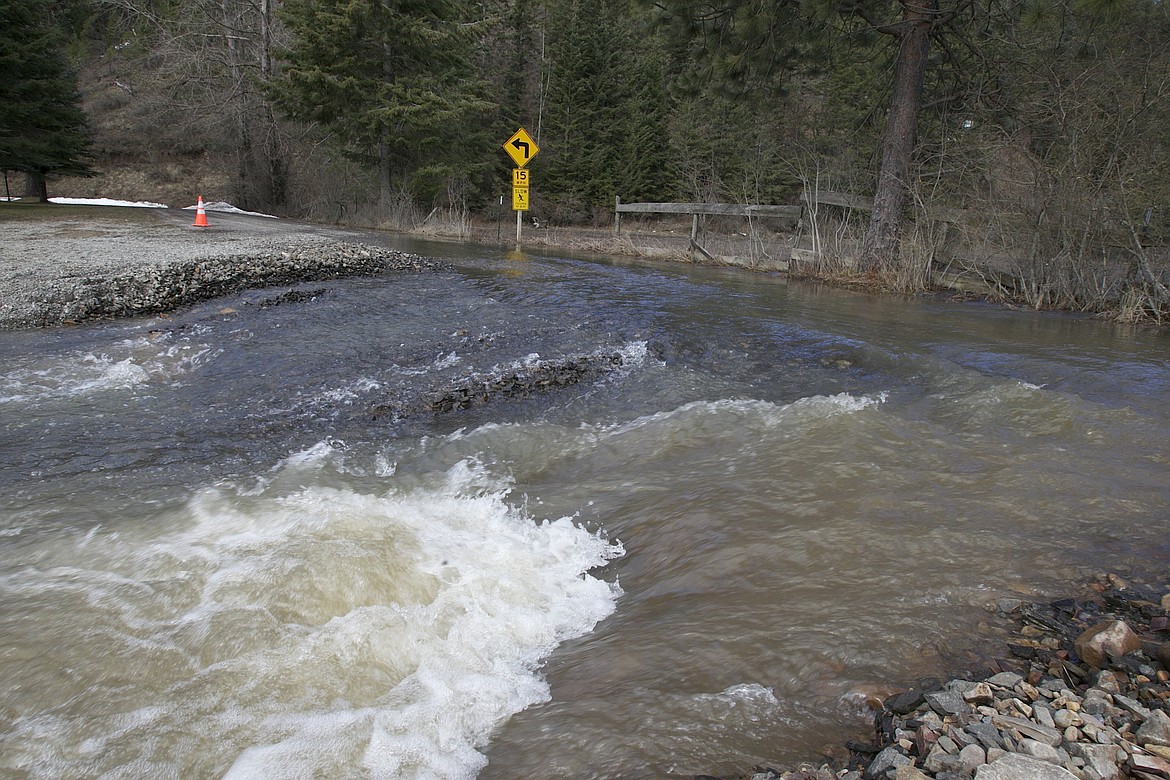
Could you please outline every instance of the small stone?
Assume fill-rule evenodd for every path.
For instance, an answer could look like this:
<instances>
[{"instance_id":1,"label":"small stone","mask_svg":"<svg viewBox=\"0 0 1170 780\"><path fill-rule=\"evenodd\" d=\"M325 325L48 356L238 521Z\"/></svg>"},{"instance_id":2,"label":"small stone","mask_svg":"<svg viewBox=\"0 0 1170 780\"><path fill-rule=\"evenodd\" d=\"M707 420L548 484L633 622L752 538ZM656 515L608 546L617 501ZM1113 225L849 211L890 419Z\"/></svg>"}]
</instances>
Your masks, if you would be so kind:
<instances>
[{"instance_id":1,"label":"small stone","mask_svg":"<svg viewBox=\"0 0 1170 780\"><path fill-rule=\"evenodd\" d=\"M1025 697L1030 701L1036 701L1039 697L1040 694L1035 686L1025 681L1021 681L1015 688L1016 692Z\"/></svg>"},{"instance_id":2,"label":"small stone","mask_svg":"<svg viewBox=\"0 0 1170 780\"><path fill-rule=\"evenodd\" d=\"M894 780L930 780L930 778L917 768L909 765L898 766L895 772Z\"/></svg>"},{"instance_id":3,"label":"small stone","mask_svg":"<svg viewBox=\"0 0 1170 780\"><path fill-rule=\"evenodd\" d=\"M923 701L923 692L916 690L910 690L905 692L896 694L887 698L884 703L886 709L897 714L908 714L918 707Z\"/></svg>"},{"instance_id":4,"label":"small stone","mask_svg":"<svg viewBox=\"0 0 1170 780\"><path fill-rule=\"evenodd\" d=\"M987 763L993 763L1009 753L1002 748L996 748L988 748L987 753Z\"/></svg>"},{"instance_id":5,"label":"small stone","mask_svg":"<svg viewBox=\"0 0 1170 780\"><path fill-rule=\"evenodd\" d=\"M1170 641L1162 644L1157 648L1155 655L1157 659L1166 669L1170 669Z\"/></svg>"},{"instance_id":6,"label":"small stone","mask_svg":"<svg viewBox=\"0 0 1170 780\"><path fill-rule=\"evenodd\" d=\"M939 746L937 745L933 747L923 763L923 768L927 773L934 774L954 769L958 767L960 762L958 756L949 754Z\"/></svg>"},{"instance_id":7,"label":"small stone","mask_svg":"<svg viewBox=\"0 0 1170 780\"><path fill-rule=\"evenodd\" d=\"M1011 753L1003 756L992 762L977 768L974 776L976 780L1078 780L1076 776L1064 768L1023 755Z\"/></svg>"},{"instance_id":8,"label":"small stone","mask_svg":"<svg viewBox=\"0 0 1170 780\"><path fill-rule=\"evenodd\" d=\"M1080 711L1086 714L1100 715L1106 712L1110 706L1108 700L1101 698L1086 698Z\"/></svg>"},{"instance_id":9,"label":"small stone","mask_svg":"<svg viewBox=\"0 0 1170 780\"><path fill-rule=\"evenodd\" d=\"M1105 665L1111 655L1120 656L1141 649L1140 639L1124 621L1106 621L1095 625L1085 631L1074 640L1074 648L1078 656L1088 665L1100 668Z\"/></svg>"},{"instance_id":10,"label":"small stone","mask_svg":"<svg viewBox=\"0 0 1170 780\"><path fill-rule=\"evenodd\" d=\"M891 746L886 748L877 754L864 773L865 780L884 780L888 770L895 769L900 766L906 766L911 764L910 759Z\"/></svg>"},{"instance_id":11,"label":"small stone","mask_svg":"<svg viewBox=\"0 0 1170 780\"><path fill-rule=\"evenodd\" d=\"M1134 754L1129 757L1126 764L1132 769L1145 773L1150 776L1156 778L1166 778L1170 780L1170 762L1157 756Z\"/></svg>"},{"instance_id":12,"label":"small stone","mask_svg":"<svg viewBox=\"0 0 1170 780\"><path fill-rule=\"evenodd\" d=\"M1072 726L1079 726L1083 721L1077 713L1067 709L1061 709L1052 714L1052 719L1055 727L1062 730Z\"/></svg>"},{"instance_id":13,"label":"small stone","mask_svg":"<svg viewBox=\"0 0 1170 780\"><path fill-rule=\"evenodd\" d=\"M944 690L926 694L924 698L931 708L941 716L956 715L969 712L971 708L963 699L962 695L957 692Z\"/></svg>"},{"instance_id":14,"label":"small stone","mask_svg":"<svg viewBox=\"0 0 1170 780\"><path fill-rule=\"evenodd\" d=\"M1145 747L1145 749L1152 753L1168 760L1170 760L1170 747L1152 744Z\"/></svg>"},{"instance_id":15,"label":"small stone","mask_svg":"<svg viewBox=\"0 0 1170 780\"><path fill-rule=\"evenodd\" d=\"M972 744L962 748L959 754L960 763L965 772L974 772L977 767L985 764L987 759L986 752L980 745Z\"/></svg>"},{"instance_id":16,"label":"small stone","mask_svg":"<svg viewBox=\"0 0 1170 780\"><path fill-rule=\"evenodd\" d=\"M1120 776L1119 764L1126 757L1114 747L1110 746L1079 744L1069 745L1069 753L1079 761L1090 771L1090 776L1102 780L1118 780Z\"/></svg>"},{"instance_id":17,"label":"small stone","mask_svg":"<svg viewBox=\"0 0 1170 780\"><path fill-rule=\"evenodd\" d=\"M917 754L921 756L927 755L938 739L938 733L924 725L919 727L915 733L914 740Z\"/></svg>"},{"instance_id":18,"label":"small stone","mask_svg":"<svg viewBox=\"0 0 1170 780\"><path fill-rule=\"evenodd\" d=\"M1123 695L1115 694L1113 698L1114 703L1120 708L1133 714L1144 720L1150 716L1150 711L1139 703L1133 699Z\"/></svg>"},{"instance_id":19,"label":"small stone","mask_svg":"<svg viewBox=\"0 0 1170 780\"><path fill-rule=\"evenodd\" d=\"M1059 755L1055 747L1035 740L1026 738L1020 741L1017 752L1050 763L1059 765L1063 763L1059 758Z\"/></svg>"},{"instance_id":20,"label":"small stone","mask_svg":"<svg viewBox=\"0 0 1170 780\"><path fill-rule=\"evenodd\" d=\"M975 737L986 748L1001 748L1003 743L998 729L990 723L977 721L966 725L964 730Z\"/></svg>"},{"instance_id":21,"label":"small stone","mask_svg":"<svg viewBox=\"0 0 1170 780\"><path fill-rule=\"evenodd\" d=\"M978 705L991 703L994 699L993 691L990 685L984 681L976 685L962 694L962 698L968 703Z\"/></svg>"},{"instance_id":22,"label":"small stone","mask_svg":"<svg viewBox=\"0 0 1170 780\"><path fill-rule=\"evenodd\" d=\"M999 728L1014 730L1025 736L1055 747L1060 744L1063 739L1063 734L1056 730L1028 720L1002 715L998 715L992 718L992 724Z\"/></svg>"},{"instance_id":23,"label":"small stone","mask_svg":"<svg viewBox=\"0 0 1170 780\"><path fill-rule=\"evenodd\" d=\"M1150 710L1150 715L1134 735L1137 742L1143 746L1154 745L1170 747L1170 716L1163 710Z\"/></svg>"},{"instance_id":24,"label":"small stone","mask_svg":"<svg viewBox=\"0 0 1170 780\"><path fill-rule=\"evenodd\" d=\"M1102 670L1097 675L1094 681L1094 687L1110 694L1119 693L1121 691L1119 678L1117 674L1111 670Z\"/></svg>"},{"instance_id":25,"label":"small stone","mask_svg":"<svg viewBox=\"0 0 1170 780\"><path fill-rule=\"evenodd\" d=\"M1033 708L1019 699L1014 698L1010 700L1011 705L1019 712L1027 717L1031 717L1033 713Z\"/></svg>"},{"instance_id":26,"label":"small stone","mask_svg":"<svg viewBox=\"0 0 1170 780\"><path fill-rule=\"evenodd\" d=\"M1063 734L1065 742L1073 743L1081 741L1082 733L1074 726L1069 726L1064 730Z\"/></svg>"},{"instance_id":27,"label":"small stone","mask_svg":"<svg viewBox=\"0 0 1170 780\"><path fill-rule=\"evenodd\" d=\"M1170 610L1170 592L1161 597L1160 603L1162 608L1166 610Z\"/></svg>"},{"instance_id":28,"label":"small stone","mask_svg":"<svg viewBox=\"0 0 1170 780\"><path fill-rule=\"evenodd\" d=\"M959 746L949 737L945 735L941 735L938 739L936 744L946 752L953 755L959 753Z\"/></svg>"},{"instance_id":29,"label":"small stone","mask_svg":"<svg viewBox=\"0 0 1170 780\"><path fill-rule=\"evenodd\" d=\"M1033 712L1033 716L1037 722L1050 728L1055 728L1056 725L1053 719L1053 714L1046 706L1035 706Z\"/></svg>"},{"instance_id":30,"label":"small stone","mask_svg":"<svg viewBox=\"0 0 1170 780\"><path fill-rule=\"evenodd\" d=\"M993 686L1008 689L1012 689L1024 679L1021 675L1013 672L1002 672L988 678L985 682Z\"/></svg>"}]
</instances>

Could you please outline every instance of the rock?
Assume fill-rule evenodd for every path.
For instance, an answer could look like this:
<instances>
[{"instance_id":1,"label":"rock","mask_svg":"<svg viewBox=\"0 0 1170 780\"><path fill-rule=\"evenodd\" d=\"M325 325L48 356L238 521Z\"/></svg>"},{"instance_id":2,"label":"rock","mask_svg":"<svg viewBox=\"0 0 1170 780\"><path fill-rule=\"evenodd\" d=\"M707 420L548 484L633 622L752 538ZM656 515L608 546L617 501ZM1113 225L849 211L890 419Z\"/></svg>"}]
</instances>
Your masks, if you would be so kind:
<instances>
[{"instance_id":1,"label":"rock","mask_svg":"<svg viewBox=\"0 0 1170 780\"><path fill-rule=\"evenodd\" d=\"M1004 715L997 715L992 718L992 724L1000 729L1017 731L1023 736L1037 740L1053 747L1060 745L1063 739L1062 733L1056 730L1028 720Z\"/></svg>"},{"instance_id":2,"label":"rock","mask_svg":"<svg viewBox=\"0 0 1170 780\"><path fill-rule=\"evenodd\" d=\"M985 682L993 686L1008 689L1012 689L1017 685L1024 680L1023 676L1013 672L1002 672L988 678Z\"/></svg>"},{"instance_id":3,"label":"rock","mask_svg":"<svg viewBox=\"0 0 1170 780\"><path fill-rule=\"evenodd\" d=\"M913 689L900 693L896 694L887 698L884 703L886 709L897 714L903 715L908 714L918 707L924 701L924 695L922 691Z\"/></svg>"},{"instance_id":4,"label":"rock","mask_svg":"<svg viewBox=\"0 0 1170 780\"><path fill-rule=\"evenodd\" d=\"M1035 740L1026 738L1020 741L1018 745L1018 753L1025 755L1054 764L1059 765L1063 763L1060 759L1059 754L1055 747Z\"/></svg>"},{"instance_id":5,"label":"rock","mask_svg":"<svg viewBox=\"0 0 1170 780\"><path fill-rule=\"evenodd\" d=\"M1074 640L1074 648L1078 656L1086 663L1094 667L1104 667L1110 655L1122 656L1140 649L1141 645L1140 639L1124 621L1117 620L1099 623L1086 630Z\"/></svg>"},{"instance_id":6,"label":"rock","mask_svg":"<svg viewBox=\"0 0 1170 780\"><path fill-rule=\"evenodd\" d=\"M1120 708L1133 714L1144 720L1150 716L1150 711L1135 700L1119 694L1114 694L1113 699L1114 703Z\"/></svg>"},{"instance_id":7,"label":"rock","mask_svg":"<svg viewBox=\"0 0 1170 780\"><path fill-rule=\"evenodd\" d=\"M912 763L909 758L893 747L887 747L879 753L869 765L863 776L867 780L885 780L887 771L902 766L908 766Z\"/></svg>"},{"instance_id":8,"label":"rock","mask_svg":"<svg viewBox=\"0 0 1170 780\"><path fill-rule=\"evenodd\" d=\"M961 694L952 690L944 690L926 694L924 698L931 708L941 716L957 715L970 711L970 706L963 699Z\"/></svg>"},{"instance_id":9,"label":"rock","mask_svg":"<svg viewBox=\"0 0 1170 780\"><path fill-rule=\"evenodd\" d=\"M1170 780L1170 762L1157 756L1136 754L1130 756L1126 763L1130 769L1142 772L1153 778L1163 778Z\"/></svg>"},{"instance_id":10,"label":"rock","mask_svg":"<svg viewBox=\"0 0 1170 780\"><path fill-rule=\"evenodd\" d=\"M1170 611L1170 592L1161 597L1160 603L1162 608L1166 610Z\"/></svg>"},{"instance_id":11,"label":"rock","mask_svg":"<svg viewBox=\"0 0 1170 780\"><path fill-rule=\"evenodd\" d=\"M895 772L894 780L931 780L928 776L915 767L908 765L898 766Z\"/></svg>"},{"instance_id":12,"label":"rock","mask_svg":"<svg viewBox=\"0 0 1170 780\"><path fill-rule=\"evenodd\" d=\"M1114 780L1120 776L1118 765L1119 761L1124 754L1119 755L1119 749L1113 746L1095 745L1080 743L1073 743L1068 745L1069 754L1084 761L1087 768L1091 768L1096 776L1102 780Z\"/></svg>"},{"instance_id":13,"label":"rock","mask_svg":"<svg viewBox=\"0 0 1170 780\"><path fill-rule=\"evenodd\" d=\"M1002 742L999 731L996 727L989 723L979 721L968 724L964 730L975 736L984 747L989 749L994 748L1002 748Z\"/></svg>"},{"instance_id":14,"label":"rock","mask_svg":"<svg viewBox=\"0 0 1170 780\"><path fill-rule=\"evenodd\" d=\"M1154 745L1166 747L1170 747L1170 717L1164 710L1150 710L1150 715L1133 736L1140 745Z\"/></svg>"},{"instance_id":15,"label":"rock","mask_svg":"<svg viewBox=\"0 0 1170 780\"><path fill-rule=\"evenodd\" d=\"M978 745L972 744L961 749L959 753L959 757L961 765L966 772L973 772L978 767L986 763L987 758L985 750Z\"/></svg>"},{"instance_id":16,"label":"rock","mask_svg":"<svg viewBox=\"0 0 1170 780\"><path fill-rule=\"evenodd\" d=\"M1076 713L1068 709L1061 709L1052 714L1053 725L1057 728L1062 730L1072 726L1079 726L1083 722L1080 716Z\"/></svg>"},{"instance_id":17,"label":"rock","mask_svg":"<svg viewBox=\"0 0 1170 780\"><path fill-rule=\"evenodd\" d=\"M1056 728L1057 726L1053 718L1053 714L1046 706L1036 706L1033 712L1033 716L1039 724L1052 728Z\"/></svg>"},{"instance_id":18,"label":"rock","mask_svg":"<svg viewBox=\"0 0 1170 780\"><path fill-rule=\"evenodd\" d=\"M962 694L962 699L970 704L990 704L994 699L994 695L991 686L985 682L981 682L976 685Z\"/></svg>"},{"instance_id":19,"label":"rock","mask_svg":"<svg viewBox=\"0 0 1170 780\"><path fill-rule=\"evenodd\" d=\"M992 763L981 766L975 772L975 780L1079 780L1076 776L1064 768L1043 761L1010 752Z\"/></svg>"},{"instance_id":20,"label":"rock","mask_svg":"<svg viewBox=\"0 0 1170 780\"><path fill-rule=\"evenodd\" d=\"M1110 670L1104 670L1099 672L1094 680L1094 687L1106 693L1110 694L1121 693L1120 685L1117 674Z\"/></svg>"},{"instance_id":21,"label":"rock","mask_svg":"<svg viewBox=\"0 0 1170 780\"><path fill-rule=\"evenodd\" d=\"M1168 670L1170 670L1170 643L1162 643L1159 647L1156 653L1157 660Z\"/></svg>"}]
</instances>

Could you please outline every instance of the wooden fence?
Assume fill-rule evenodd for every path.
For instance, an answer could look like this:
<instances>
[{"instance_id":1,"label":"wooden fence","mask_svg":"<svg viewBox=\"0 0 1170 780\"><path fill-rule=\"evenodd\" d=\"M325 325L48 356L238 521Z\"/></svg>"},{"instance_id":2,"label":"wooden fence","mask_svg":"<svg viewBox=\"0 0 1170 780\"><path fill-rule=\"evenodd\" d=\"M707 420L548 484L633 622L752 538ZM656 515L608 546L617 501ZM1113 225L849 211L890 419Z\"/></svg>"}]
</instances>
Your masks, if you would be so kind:
<instances>
[{"instance_id":1,"label":"wooden fence","mask_svg":"<svg viewBox=\"0 0 1170 780\"><path fill-rule=\"evenodd\" d=\"M712 203L623 203L619 195L615 200L614 235L620 236L622 214L663 214L690 215L692 219L690 247L714 262L715 258L698 243L699 216L723 216L748 218L765 217L786 217L806 220L819 206L830 206L849 210L872 211L872 197L832 191L820 191L802 198L802 203L797 205L767 205ZM951 223L962 223L965 219L965 213L959 209L933 209L928 213L920 215L932 220ZM794 255L802 251L794 249Z\"/></svg>"}]
</instances>

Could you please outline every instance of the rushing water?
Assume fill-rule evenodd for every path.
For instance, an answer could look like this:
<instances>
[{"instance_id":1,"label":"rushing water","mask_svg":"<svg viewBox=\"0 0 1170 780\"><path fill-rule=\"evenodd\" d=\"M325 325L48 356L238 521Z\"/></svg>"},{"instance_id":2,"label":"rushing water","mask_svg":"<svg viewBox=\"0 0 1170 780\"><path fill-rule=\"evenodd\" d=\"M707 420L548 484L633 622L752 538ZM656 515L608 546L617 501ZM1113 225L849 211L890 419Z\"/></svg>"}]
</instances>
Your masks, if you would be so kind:
<instances>
[{"instance_id":1,"label":"rushing water","mask_svg":"<svg viewBox=\"0 0 1170 780\"><path fill-rule=\"evenodd\" d=\"M897 300L785 283L775 277L696 269L643 267L428 246L428 253L458 253L449 272L303 285L313 299L266 306L274 291L254 291L160 318L0 335L0 775L22 777L635 778L722 772L814 757L819 747L865 732L859 691L942 671L947 656L973 644L987 602L1020 593L1057 594L1096 571L1165 567L1170 551L1170 369L1166 337L1077 318L926 300ZM438 415L425 409L426 392L598 354L621 358L579 382Z\"/></svg>"}]
</instances>

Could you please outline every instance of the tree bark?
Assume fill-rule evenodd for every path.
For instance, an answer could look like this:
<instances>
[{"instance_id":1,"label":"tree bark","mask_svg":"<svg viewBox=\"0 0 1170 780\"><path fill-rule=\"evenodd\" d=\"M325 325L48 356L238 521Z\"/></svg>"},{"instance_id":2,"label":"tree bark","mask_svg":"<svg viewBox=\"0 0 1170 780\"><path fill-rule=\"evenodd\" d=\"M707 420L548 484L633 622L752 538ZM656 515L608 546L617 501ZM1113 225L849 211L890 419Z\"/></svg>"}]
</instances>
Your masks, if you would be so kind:
<instances>
[{"instance_id":1,"label":"tree bark","mask_svg":"<svg viewBox=\"0 0 1170 780\"><path fill-rule=\"evenodd\" d=\"M48 203L47 184L47 178L45 174L41 172L28 172L26 175L26 185L24 197L34 199L39 202L44 203Z\"/></svg>"},{"instance_id":2,"label":"tree bark","mask_svg":"<svg viewBox=\"0 0 1170 780\"><path fill-rule=\"evenodd\" d=\"M900 0L904 17L896 30L899 47L890 106L883 140L881 165L874 197L871 220L863 241L858 267L863 274L884 265L892 266L898 262L898 239L905 211L910 167L915 144L919 114L921 110L924 78L929 53L931 28L938 9L938 0Z\"/></svg>"}]
</instances>

